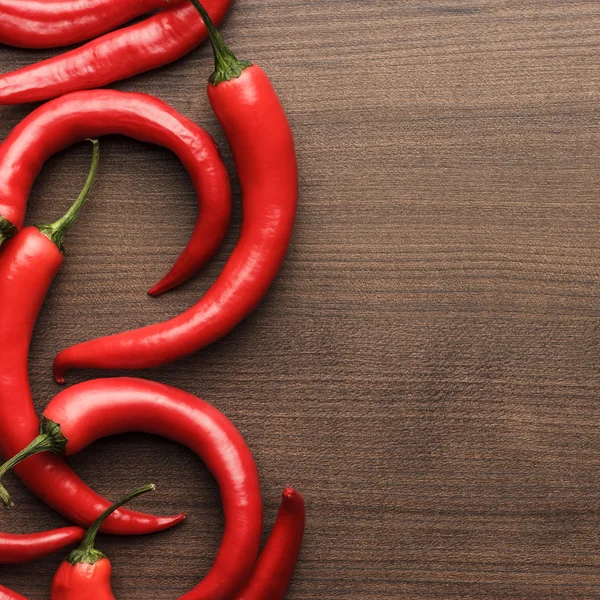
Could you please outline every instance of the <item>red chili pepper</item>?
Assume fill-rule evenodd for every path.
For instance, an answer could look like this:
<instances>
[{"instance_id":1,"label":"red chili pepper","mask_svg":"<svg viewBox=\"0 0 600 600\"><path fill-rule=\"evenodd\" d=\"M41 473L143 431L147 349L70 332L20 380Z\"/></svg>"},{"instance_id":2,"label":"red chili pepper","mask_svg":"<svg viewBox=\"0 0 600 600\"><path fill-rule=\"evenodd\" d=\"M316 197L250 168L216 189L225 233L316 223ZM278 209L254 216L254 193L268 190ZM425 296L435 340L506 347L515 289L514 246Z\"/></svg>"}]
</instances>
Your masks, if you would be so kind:
<instances>
[{"instance_id":1,"label":"red chili pepper","mask_svg":"<svg viewBox=\"0 0 600 600\"><path fill-rule=\"evenodd\" d=\"M39 437L17 455L0 468L0 478L13 466L36 453L46 451L69 455L75 454L99 438L125 432L143 432L159 435L186 445L202 458L220 486L225 518L225 533L213 567L203 581L179 600L229 600L251 577L258 553L262 526L262 505L258 475L253 458L242 436L231 422L215 408L203 401L183 391L150 381L130 378L115 378L84 382L61 392L50 402L44 413Z\"/></svg>"},{"instance_id":2,"label":"red chili pepper","mask_svg":"<svg viewBox=\"0 0 600 600\"><path fill-rule=\"evenodd\" d=\"M184 4L163 11L143 21L102 36L76 49L7 74L0 76L0 104L14 104L44 101L78 90L98 88L109 84L170 63L189 53L206 39L206 28L194 17L193 8ZM219 24L224 18L233 0L207 0L206 5L213 19Z\"/></svg>"},{"instance_id":3,"label":"red chili pepper","mask_svg":"<svg viewBox=\"0 0 600 600\"><path fill-rule=\"evenodd\" d=\"M110 560L101 552L94 547L97 534L105 519L117 509L140 495L154 490L155 486L150 484L128 495L111 507L106 510L88 530L79 548L73 550L61 564L53 579L50 595L50 600L115 600L112 593L111 584L112 566Z\"/></svg>"},{"instance_id":4,"label":"red chili pepper","mask_svg":"<svg viewBox=\"0 0 600 600\"><path fill-rule=\"evenodd\" d=\"M169 273L150 292L155 295L165 292L190 278L212 257L223 241L229 225L231 212L231 191L228 173L215 144L209 134L165 103L148 95L107 90L96 90L71 94L42 105L16 126L0 147L0 242L14 233L22 227L31 186L46 160L55 153L88 137L96 137L108 134L123 134L138 140L167 147L176 154L188 170L198 196L199 212L195 228L189 243Z\"/></svg>"},{"instance_id":5,"label":"red chili pepper","mask_svg":"<svg viewBox=\"0 0 600 600\"><path fill-rule=\"evenodd\" d=\"M231 600L283 600L292 578L301 547L305 525L305 509L303 497L292 488L287 488L284 492L278 517L271 534L257 562L250 580ZM51 589L50 600L114 600L111 584L112 565L106 556L94 548L94 542L99 524L90 529L80 547L72 552L61 565L54 578ZM135 492L119 504L121 504L140 492Z\"/></svg>"},{"instance_id":6,"label":"red chili pepper","mask_svg":"<svg viewBox=\"0 0 600 600\"><path fill-rule=\"evenodd\" d=\"M44 299L53 279L63 262L63 255L60 250L65 234L85 200L92 184L98 161L98 146L96 141L93 163L85 186L77 201L64 217L51 226L28 227L7 243L0 256L0 331L3 339L11 342L0 344L0 445L0 451L6 459L15 454L35 438L39 429L39 421L35 412L28 380L28 355L33 327ZM16 471L25 484L46 503L72 521L87 526L110 504L84 484L62 459L49 454L34 458ZM140 534L161 530L180 522L183 516L159 518L128 511L118 511L106 524L106 532L121 534Z\"/></svg>"},{"instance_id":7,"label":"red chili pepper","mask_svg":"<svg viewBox=\"0 0 600 600\"><path fill-rule=\"evenodd\" d=\"M21 595L1 585L0 586L0 600L29 600Z\"/></svg>"},{"instance_id":8,"label":"red chili pepper","mask_svg":"<svg viewBox=\"0 0 600 600\"><path fill-rule=\"evenodd\" d=\"M274 280L284 260L291 238L297 206L298 190L297 164L292 133L284 111L266 74L258 67L237 60L225 44L204 10L193 0L203 13L215 52L216 68L208 88L210 102L225 131L233 152L242 190L243 221L240 238L234 251L220 276L198 304L174 319L133 331L85 342L62 351L55 360L54 371L57 382L64 382L64 373L72 368L137 369L158 366L178 359L198 350L223 337L254 310Z\"/></svg>"},{"instance_id":9,"label":"red chili pepper","mask_svg":"<svg viewBox=\"0 0 600 600\"><path fill-rule=\"evenodd\" d=\"M70 45L94 38L148 12L165 8L165 0L122 0L118 2L110 0L0 0L0 43L25 48L51 48Z\"/></svg>"},{"instance_id":10,"label":"red chili pepper","mask_svg":"<svg viewBox=\"0 0 600 600\"><path fill-rule=\"evenodd\" d=\"M36 560L82 540L85 533L83 529L76 527L69 527L40 533L15 535L4 533L0 534L0 564L19 564ZM0 591L0 599L3 597Z\"/></svg>"},{"instance_id":11,"label":"red chili pepper","mask_svg":"<svg viewBox=\"0 0 600 600\"><path fill-rule=\"evenodd\" d=\"M305 506L302 494L291 488L287 488L284 492L278 518L270 536L257 562L253 575L242 591L236 596L235 600L283 600L292 578L301 548L305 526Z\"/></svg>"}]
</instances>

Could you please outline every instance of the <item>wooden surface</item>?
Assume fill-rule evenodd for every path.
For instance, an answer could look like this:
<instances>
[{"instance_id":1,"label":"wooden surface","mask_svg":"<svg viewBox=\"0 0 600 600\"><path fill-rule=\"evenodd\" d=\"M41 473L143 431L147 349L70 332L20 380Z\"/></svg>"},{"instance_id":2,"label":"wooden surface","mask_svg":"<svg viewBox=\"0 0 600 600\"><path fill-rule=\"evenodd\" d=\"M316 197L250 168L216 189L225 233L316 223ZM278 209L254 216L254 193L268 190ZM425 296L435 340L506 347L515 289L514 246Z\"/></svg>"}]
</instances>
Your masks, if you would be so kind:
<instances>
[{"instance_id":1,"label":"wooden surface","mask_svg":"<svg viewBox=\"0 0 600 600\"><path fill-rule=\"evenodd\" d=\"M301 203L295 239L280 278L257 312L222 342L184 361L142 374L205 397L231 417L248 440L260 468L269 528L276 514L281 488L292 483L306 495L309 513L306 541L289 599L530 600L600 598L600 324L600 5L597 1L485 0L273 2L238 0L223 30L240 56L254 59L270 73L295 128L301 172ZM195 216L195 194L183 168L168 152L120 138L104 140L100 178L92 200L69 239L68 255L41 315L31 353L32 384L40 410L59 389L49 376L52 358L62 347L96 336L164 319L193 304L219 272L235 241L240 214L219 257L190 284L158 301L143 294L168 268L188 239ZM111 499L152 479L160 491L134 506L159 513L189 511L189 520L179 529L145 539L101 538L100 545L115 561L115 595L122 600L173 599L192 587L210 567L223 528L217 489L201 463L188 451L162 440L138 434L102 441L70 461L87 481ZM174 65L120 84L118 88L154 93L205 126L215 136L231 168L230 154L205 98L204 82L211 70L211 54L206 46ZM90 148L80 145L51 160L34 186L28 222L48 221L59 216L77 194L88 166ZM2 530L23 532L64 523L10 478L18 508L0 516ZM36 600L46 597L60 554L30 566L0 568L0 581ZM1 72L32 62L44 54L0 48ZM2 138L32 107L1 107L0 132ZM70 382L92 376L80 372Z\"/></svg>"}]
</instances>

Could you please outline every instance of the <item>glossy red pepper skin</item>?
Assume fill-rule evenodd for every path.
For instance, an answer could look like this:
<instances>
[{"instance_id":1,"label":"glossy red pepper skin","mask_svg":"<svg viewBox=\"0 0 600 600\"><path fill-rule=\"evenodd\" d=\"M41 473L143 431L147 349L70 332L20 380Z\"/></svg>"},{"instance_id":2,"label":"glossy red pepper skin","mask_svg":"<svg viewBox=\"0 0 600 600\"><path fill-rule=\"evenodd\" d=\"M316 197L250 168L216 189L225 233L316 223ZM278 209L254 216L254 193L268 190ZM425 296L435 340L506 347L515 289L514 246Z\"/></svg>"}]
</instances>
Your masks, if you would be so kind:
<instances>
[{"instance_id":1,"label":"glossy red pepper skin","mask_svg":"<svg viewBox=\"0 0 600 600\"><path fill-rule=\"evenodd\" d=\"M165 0L122 0L118 2L111 0L0 0L0 43L30 49L52 48L70 45L95 38L135 18L148 12L165 8ZM181 0L170 0L175 3Z\"/></svg>"},{"instance_id":2,"label":"glossy red pepper skin","mask_svg":"<svg viewBox=\"0 0 600 600\"><path fill-rule=\"evenodd\" d=\"M39 421L35 411L29 384L28 369L28 355L33 328L48 290L63 261L63 256L55 244L34 227L28 227L6 243L0 255L0 334L3 341L0 346L0 451L6 460L15 454L38 435ZM20 465L14 470L29 489L50 506L75 523L88 527L110 503L94 492L57 456L46 453L32 457L27 464ZM105 525L104 532L125 535L140 534L163 530L180 522L185 516L167 517L155 517L123 509L112 515Z\"/></svg>"},{"instance_id":3,"label":"glossy red pepper skin","mask_svg":"<svg viewBox=\"0 0 600 600\"><path fill-rule=\"evenodd\" d=\"M87 531L84 538L78 548L72 551L61 564L53 579L49 600L114 600L111 587L112 566L107 556L95 547L95 542L97 534L105 520L116 510L139 495L155 490L154 484L150 484L127 495L100 515Z\"/></svg>"},{"instance_id":4,"label":"glossy red pepper skin","mask_svg":"<svg viewBox=\"0 0 600 600\"><path fill-rule=\"evenodd\" d=\"M158 435L186 445L201 457L219 484L225 517L225 533L214 564L206 578L192 590L183 596L180 600L230 600L251 577L259 550L262 525L262 505L258 475L254 460L242 436L231 422L213 406L183 391L151 381L129 378L91 380L61 391L44 410L45 417L60 425L62 433L67 439L66 454L71 455L80 451L94 441L106 436L129 432L144 432Z\"/></svg>"},{"instance_id":5,"label":"glossy red pepper skin","mask_svg":"<svg viewBox=\"0 0 600 600\"><path fill-rule=\"evenodd\" d=\"M153 294L162 293L189 279L212 257L221 244L228 229L231 213L231 190L228 172L210 135L164 102L148 95L107 90L95 90L67 95L39 107L15 127L0 147L0 215L18 229L22 227L31 187L46 160L52 155L78 141L109 134L122 134L138 140L164 146L175 153L187 169L198 195L199 210L195 228L189 243L169 273L153 289Z\"/></svg>"},{"instance_id":6,"label":"glossy red pepper skin","mask_svg":"<svg viewBox=\"0 0 600 600\"><path fill-rule=\"evenodd\" d=\"M105 35L71 51L4 75L0 76L0 104L12 104L38 102L57 97L73 91L103 87L109 84L170 63L189 53L206 39L206 29L190 5L185 3L156 14L143 21ZM224 18L233 0L206 0L206 7L214 21L220 23Z\"/></svg>"},{"instance_id":7,"label":"glossy red pepper skin","mask_svg":"<svg viewBox=\"0 0 600 600\"><path fill-rule=\"evenodd\" d=\"M38 533L21 535L0 533L0 564L17 564L30 562L49 555L65 547L81 541L85 533L83 529L76 526Z\"/></svg>"},{"instance_id":8,"label":"glossy red pepper skin","mask_svg":"<svg viewBox=\"0 0 600 600\"><path fill-rule=\"evenodd\" d=\"M0 586L0 600L29 600L21 595L1 585Z\"/></svg>"},{"instance_id":9,"label":"glossy red pepper skin","mask_svg":"<svg viewBox=\"0 0 600 600\"><path fill-rule=\"evenodd\" d=\"M55 359L54 371L57 382L64 382L64 373L73 368L126 369L142 369L166 364L190 354L222 338L255 309L275 278L284 260L292 235L298 200L298 173L293 137L286 115L266 74L258 66L249 66L237 78L215 85L209 84L208 95L214 111L224 129L233 152L242 190L243 223L239 240L222 273L200 302L176 318L140 329L85 342L61 351Z\"/></svg>"},{"instance_id":10,"label":"glossy red pepper skin","mask_svg":"<svg viewBox=\"0 0 600 600\"><path fill-rule=\"evenodd\" d=\"M62 562L53 579L50 596L50 600L115 600L111 587L112 567L110 559L104 558L93 564L81 563L73 565L66 561Z\"/></svg>"},{"instance_id":11,"label":"glossy red pepper skin","mask_svg":"<svg viewBox=\"0 0 600 600\"><path fill-rule=\"evenodd\" d=\"M251 578L242 591L236 596L235 600L283 600L292 578L300 552L305 528L305 504L302 495L292 488L287 488L283 493L280 510L276 523L258 560Z\"/></svg>"}]
</instances>

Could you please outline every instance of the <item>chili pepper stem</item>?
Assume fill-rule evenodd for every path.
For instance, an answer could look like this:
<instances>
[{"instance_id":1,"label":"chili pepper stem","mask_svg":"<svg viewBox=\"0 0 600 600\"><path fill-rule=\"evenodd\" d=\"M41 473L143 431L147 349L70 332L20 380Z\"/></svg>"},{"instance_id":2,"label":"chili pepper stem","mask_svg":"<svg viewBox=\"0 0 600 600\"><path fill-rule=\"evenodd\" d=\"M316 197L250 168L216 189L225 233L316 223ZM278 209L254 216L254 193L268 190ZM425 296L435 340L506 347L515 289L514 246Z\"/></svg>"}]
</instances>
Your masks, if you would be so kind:
<instances>
[{"instance_id":1,"label":"chili pepper stem","mask_svg":"<svg viewBox=\"0 0 600 600\"><path fill-rule=\"evenodd\" d=\"M16 227L12 223L6 219L0 216L0 246L6 241L16 235L18 231Z\"/></svg>"},{"instance_id":2,"label":"chili pepper stem","mask_svg":"<svg viewBox=\"0 0 600 600\"><path fill-rule=\"evenodd\" d=\"M234 54L224 41L221 35L213 23L208 13L201 3L197 0L190 0L193 5L200 14L205 24L214 53L215 63L215 70L209 80L211 84L215 86L223 82L238 78L246 68L252 66L252 62L238 60Z\"/></svg>"},{"instance_id":3,"label":"chili pepper stem","mask_svg":"<svg viewBox=\"0 0 600 600\"><path fill-rule=\"evenodd\" d=\"M76 219L82 207L85 204L94 182L99 162L99 141L96 139L89 139L93 146L92 162L86 182L77 199L63 217L51 224L38 226L39 231L47 237L63 252L64 239L69 229Z\"/></svg>"},{"instance_id":4,"label":"chili pepper stem","mask_svg":"<svg viewBox=\"0 0 600 600\"><path fill-rule=\"evenodd\" d=\"M66 559L72 566L83 563L92 565L96 562L107 557L94 547L97 534L106 519L118 509L133 499L141 495L156 490L155 484L149 484L127 495L103 512L87 531L79 547L71 552Z\"/></svg>"},{"instance_id":5,"label":"chili pepper stem","mask_svg":"<svg viewBox=\"0 0 600 600\"><path fill-rule=\"evenodd\" d=\"M60 425L42 416L40 427L40 435L33 440L30 444L10 459L0 466L0 499L6 508L11 508L15 504L10 500L10 495L1 482L4 475L26 459L34 455L44 452L51 452L55 454L61 454L65 452L66 447L68 440L62 433Z\"/></svg>"}]
</instances>

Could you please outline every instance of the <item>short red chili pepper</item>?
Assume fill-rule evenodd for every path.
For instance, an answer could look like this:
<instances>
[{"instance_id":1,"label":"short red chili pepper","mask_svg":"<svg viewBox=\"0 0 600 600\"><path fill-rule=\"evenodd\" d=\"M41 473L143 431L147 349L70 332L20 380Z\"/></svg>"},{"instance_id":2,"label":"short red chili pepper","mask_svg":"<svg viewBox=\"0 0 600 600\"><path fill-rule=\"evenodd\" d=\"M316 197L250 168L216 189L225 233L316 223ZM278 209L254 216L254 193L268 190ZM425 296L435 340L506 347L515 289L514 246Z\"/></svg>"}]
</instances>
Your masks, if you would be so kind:
<instances>
[{"instance_id":1,"label":"short red chili pepper","mask_svg":"<svg viewBox=\"0 0 600 600\"><path fill-rule=\"evenodd\" d=\"M30 562L49 555L65 547L79 542L83 539L85 532L81 527L68 527L39 533L29 534L0 534L0 564L17 564ZM0 592L0 600L2 597Z\"/></svg>"},{"instance_id":2,"label":"short red chili pepper","mask_svg":"<svg viewBox=\"0 0 600 600\"><path fill-rule=\"evenodd\" d=\"M150 292L155 295L169 290L190 278L212 257L223 241L229 225L231 212L231 191L228 172L210 135L194 123L160 100L144 94L104 90L95 90L70 94L41 106L16 126L0 147L0 244L4 238L9 237L22 227L31 186L45 162L51 155L87 137L97 137L109 134L122 134L141 141L157 144L173 151L186 167L198 194L199 211L195 228L189 243L169 273Z\"/></svg>"},{"instance_id":3,"label":"short red chili pepper","mask_svg":"<svg viewBox=\"0 0 600 600\"><path fill-rule=\"evenodd\" d=\"M154 484L150 484L138 490L129 494L104 512L88 530L80 546L71 552L61 564L53 579L50 595L50 600L115 600L112 593L111 584L112 566L110 560L101 552L94 547L97 534L106 518L123 505L142 494L155 490Z\"/></svg>"},{"instance_id":4,"label":"short red chili pepper","mask_svg":"<svg viewBox=\"0 0 600 600\"><path fill-rule=\"evenodd\" d=\"M0 468L0 479L11 467L36 453L45 451L68 455L73 455L101 437L128 432L143 432L159 435L186 445L201 457L219 484L225 517L225 531L220 548L213 566L205 579L192 590L183 596L180 600L229 600L251 577L258 553L262 526L262 505L258 475L254 460L242 436L231 422L215 408L194 396L180 390L147 380L128 378L115 378L84 382L62 391L50 402L44 413L39 437L17 455Z\"/></svg>"},{"instance_id":5,"label":"short red chili pepper","mask_svg":"<svg viewBox=\"0 0 600 600\"><path fill-rule=\"evenodd\" d=\"M29 600L21 595L1 585L0 586L0 600Z\"/></svg>"},{"instance_id":6,"label":"short red chili pepper","mask_svg":"<svg viewBox=\"0 0 600 600\"><path fill-rule=\"evenodd\" d=\"M125 79L170 63L189 53L206 39L206 28L194 16L193 8L185 3L160 12L140 22L104 35L80 47L57 56L0 76L0 104L13 104L45 101L75 91L102 87L119 80ZM224 18L233 0L206 0L206 6L215 22L220 23ZM119 4L119 0L114 0L113 4Z\"/></svg>"},{"instance_id":7,"label":"short red chili pepper","mask_svg":"<svg viewBox=\"0 0 600 600\"><path fill-rule=\"evenodd\" d=\"M66 233L86 199L93 182L99 158L98 144L95 142L93 163L86 184L76 202L64 217L51 226L28 227L8 242L0 255L0 335L4 341L0 347L0 451L5 458L11 457L29 443L38 434L39 422L34 407L28 380L28 355L33 328L46 294L63 261L61 247ZM49 505L72 521L88 527L110 504L93 491L57 456L46 454L31 459L28 463L17 468L16 473L31 490ZM160 518L124 510L114 514L105 525L107 533L126 534L139 534L162 530L180 522L184 515Z\"/></svg>"},{"instance_id":8,"label":"short red chili pepper","mask_svg":"<svg viewBox=\"0 0 600 600\"><path fill-rule=\"evenodd\" d=\"M253 575L242 591L236 596L234 600L283 600L292 578L299 555L305 530L305 507L304 500L301 494L292 488L287 488L283 493L282 502L277 520L269 538L257 562Z\"/></svg>"},{"instance_id":9,"label":"short red chili pepper","mask_svg":"<svg viewBox=\"0 0 600 600\"><path fill-rule=\"evenodd\" d=\"M284 260L292 235L298 199L298 172L293 137L286 115L266 74L258 67L237 60L225 44L202 7L194 0L205 20L215 52L216 70L208 87L209 99L231 145L242 189L243 220L240 238L222 273L199 303L174 319L133 331L89 341L64 350L55 358L54 371L57 382L64 382L64 373L72 368L137 369L152 367L171 362L198 350L223 337L255 309L275 278Z\"/></svg>"},{"instance_id":10,"label":"short red chili pepper","mask_svg":"<svg viewBox=\"0 0 600 600\"><path fill-rule=\"evenodd\" d=\"M122 0L118 2L111 0L0 0L0 43L25 48L51 48L70 45L95 38L139 16L152 11L165 8L165 0Z\"/></svg>"}]
</instances>

